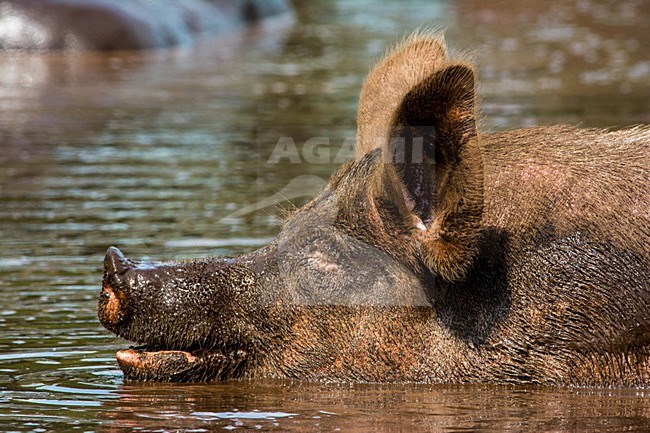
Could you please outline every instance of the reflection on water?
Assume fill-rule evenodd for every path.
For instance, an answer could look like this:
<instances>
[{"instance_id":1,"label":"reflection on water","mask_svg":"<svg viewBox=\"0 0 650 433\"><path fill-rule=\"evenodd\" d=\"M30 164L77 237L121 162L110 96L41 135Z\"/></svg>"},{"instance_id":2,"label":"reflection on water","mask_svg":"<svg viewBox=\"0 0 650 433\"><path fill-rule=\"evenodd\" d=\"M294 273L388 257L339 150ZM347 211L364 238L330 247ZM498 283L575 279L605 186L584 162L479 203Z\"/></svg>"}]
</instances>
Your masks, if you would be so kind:
<instances>
[{"instance_id":1,"label":"reflection on water","mask_svg":"<svg viewBox=\"0 0 650 433\"><path fill-rule=\"evenodd\" d=\"M363 76L389 43L420 25L447 27L450 46L474 50L480 65L484 128L501 130L536 123L580 122L585 126L622 126L650 121L650 79L649 3L641 1L519 2L380 2L340 0L317 2L298 1L298 23L270 22L264 26L168 51L101 54L3 54L0 60L0 401L0 431L182 430L243 429L310 431L463 431L645 431L650 419L648 390L599 390L491 387L340 385L266 382L201 385L125 384L114 360L114 351L128 343L114 339L98 325L95 310L103 253L108 245L117 245L133 258L195 257L251 251L271 240L288 205L257 207L261 200L292 194L296 203L304 202L334 170L339 149L354 135L356 100ZM287 158L268 163L280 138L291 136L300 152L298 162ZM301 146L312 137L328 137L330 155L316 162Z\"/></svg>"},{"instance_id":2,"label":"reflection on water","mask_svg":"<svg viewBox=\"0 0 650 433\"><path fill-rule=\"evenodd\" d=\"M511 116L527 115L517 122L525 125L543 122L564 122L606 127L621 126L637 123L648 123L648 91L650 72L648 21L650 17L650 3L642 1L611 2L591 0L582 0L575 2L536 2L531 0L486 2L470 0L457 3L457 17L463 30L471 28L471 33L451 27L450 31L462 46L477 47L484 93L488 95L485 109L490 110L491 118L486 121L499 127L510 122Z\"/></svg>"},{"instance_id":3,"label":"reflection on water","mask_svg":"<svg viewBox=\"0 0 650 433\"><path fill-rule=\"evenodd\" d=\"M122 385L112 401L98 396L102 408L97 420L79 421L83 424L101 423L104 431L119 431L126 429L149 431L206 431L226 429L274 430L304 432L316 431L384 432L407 431L481 431L491 432L512 431L636 431L643 431L643 421L648 419L647 393L637 390L555 390L551 389L480 386L363 385L312 384L268 381L264 382L230 382L213 385L185 385L181 387L162 384ZM82 401L70 403L63 395L56 400L30 403L46 406L57 404L68 408L93 406ZM47 422L54 426L65 421L51 418Z\"/></svg>"}]
</instances>

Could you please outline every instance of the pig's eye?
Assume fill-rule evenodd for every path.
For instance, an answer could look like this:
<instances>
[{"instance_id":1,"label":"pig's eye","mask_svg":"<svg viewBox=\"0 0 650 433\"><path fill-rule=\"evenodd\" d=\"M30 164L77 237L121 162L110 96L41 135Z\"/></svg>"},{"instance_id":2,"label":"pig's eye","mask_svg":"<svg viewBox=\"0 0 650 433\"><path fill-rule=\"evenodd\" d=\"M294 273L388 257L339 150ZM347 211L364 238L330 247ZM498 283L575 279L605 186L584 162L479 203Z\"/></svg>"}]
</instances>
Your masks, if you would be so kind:
<instances>
[{"instance_id":1,"label":"pig's eye","mask_svg":"<svg viewBox=\"0 0 650 433\"><path fill-rule=\"evenodd\" d=\"M342 270L341 266L335 261L328 257L324 253L316 251L306 256L306 260L309 265L314 268L326 272L333 272L331 273L341 272Z\"/></svg>"}]
</instances>

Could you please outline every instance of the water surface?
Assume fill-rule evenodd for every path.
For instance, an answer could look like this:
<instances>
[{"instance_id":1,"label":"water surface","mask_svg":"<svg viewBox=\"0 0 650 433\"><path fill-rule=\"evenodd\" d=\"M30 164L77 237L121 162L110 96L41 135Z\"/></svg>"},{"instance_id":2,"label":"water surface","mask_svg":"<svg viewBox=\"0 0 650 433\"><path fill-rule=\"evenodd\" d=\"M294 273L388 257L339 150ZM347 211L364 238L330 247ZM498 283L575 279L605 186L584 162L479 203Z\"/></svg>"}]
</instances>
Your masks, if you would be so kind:
<instances>
[{"instance_id":1,"label":"water surface","mask_svg":"<svg viewBox=\"0 0 650 433\"><path fill-rule=\"evenodd\" d=\"M587 127L621 127L650 121L650 4L640 1L520 2L343 1L297 2L296 21L272 20L265 25L169 50L138 53L82 54L0 53L0 431L205 431L217 429L307 431L645 431L650 427L650 402L647 389L553 389L533 387L314 384L268 381L198 385L126 384L114 361L114 352L128 343L116 339L98 325L95 309L103 255L108 245L116 245L133 258L171 259L248 252L269 242L277 231L288 203L258 209L255 204L280 194L302 204L335 170L340 149L354 136L356 101L363 76L388 45L419 26L447 27L449 44L480 62L483 130L507 129L542 123L578 123ZM268 162L280 138L291 136L299 148L312 137L328 137L330 156L314 162L315 155L299 154L299 161Z\"/></svg>"}]
</instances>

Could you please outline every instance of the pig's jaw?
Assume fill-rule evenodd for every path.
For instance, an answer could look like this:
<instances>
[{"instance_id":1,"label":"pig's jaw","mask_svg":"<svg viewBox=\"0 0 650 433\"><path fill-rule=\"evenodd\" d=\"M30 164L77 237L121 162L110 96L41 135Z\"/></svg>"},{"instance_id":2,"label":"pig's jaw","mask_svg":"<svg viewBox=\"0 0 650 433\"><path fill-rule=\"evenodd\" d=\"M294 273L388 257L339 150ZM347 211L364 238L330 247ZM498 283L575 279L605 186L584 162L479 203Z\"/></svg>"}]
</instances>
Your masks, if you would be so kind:
<instances>
[{"instance_id":1,"label":"pig's jaw","mask_svg":"<svg viewBox=\"0 0 650 433\"><path fill-rule=\"evenodd\" d=\"M222 380L227 378L239 376L246 359L246 353L240 350L228 355L215 352L172 350L155 350L145 347L119 350L116 355L117 361L127 380L183 382L190 381L207 381Z\"/></svg>"}]
</instances>

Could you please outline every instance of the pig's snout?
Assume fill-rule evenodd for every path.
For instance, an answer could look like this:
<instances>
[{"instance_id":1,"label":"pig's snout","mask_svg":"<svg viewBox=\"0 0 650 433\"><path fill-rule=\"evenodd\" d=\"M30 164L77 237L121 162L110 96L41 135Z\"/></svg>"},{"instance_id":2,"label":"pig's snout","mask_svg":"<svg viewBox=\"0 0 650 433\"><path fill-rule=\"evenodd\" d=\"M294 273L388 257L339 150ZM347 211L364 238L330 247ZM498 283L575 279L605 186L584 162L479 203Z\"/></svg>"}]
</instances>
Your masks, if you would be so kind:
<instances>
[{"instance_id":1,"label":"pig's snout","mask_svg":"<svg viewBox=\"0 0 650 433\"><path fill-rule=\"evenodd\" d=\"M98 311L98 315L101 323L109 329L113 328L122 322L126 316L127 308L127 293L125 281L125 275L129 268L129 262L118 248L112 246L108 248L104 261L104 274L102 288L99 296Z\"/></svg>"}]
</instances>

